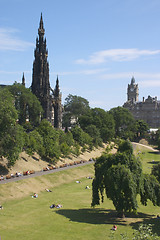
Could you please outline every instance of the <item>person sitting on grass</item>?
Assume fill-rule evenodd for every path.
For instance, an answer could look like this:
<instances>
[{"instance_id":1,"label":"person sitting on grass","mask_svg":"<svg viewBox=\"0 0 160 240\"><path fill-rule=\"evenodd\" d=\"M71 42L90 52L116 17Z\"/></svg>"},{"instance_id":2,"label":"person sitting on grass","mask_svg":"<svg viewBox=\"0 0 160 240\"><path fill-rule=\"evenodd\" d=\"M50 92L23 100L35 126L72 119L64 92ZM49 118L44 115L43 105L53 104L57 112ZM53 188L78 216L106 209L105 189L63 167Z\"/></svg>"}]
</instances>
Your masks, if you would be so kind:
<instances>
[{"instance_id":1,"label":"person sitting on grass","mask_svg":"<svg viewBox=\"0 0 160 240\"><path fill-rule=\"evenodd\" d=\"M31 197L34 198L38 198L38 194L34 193L35 194Z\"/></svg>"},{"instance_id":2,"label":"person sitting on grass","mask_svg":"<svg viewBox=\"0 0 160 240\"><path fill-rule=\"evenodd\" d=\"M112 230L116 231L117 230L117 226L115 225L113 225Z\"/></svg>"}]
</instances>

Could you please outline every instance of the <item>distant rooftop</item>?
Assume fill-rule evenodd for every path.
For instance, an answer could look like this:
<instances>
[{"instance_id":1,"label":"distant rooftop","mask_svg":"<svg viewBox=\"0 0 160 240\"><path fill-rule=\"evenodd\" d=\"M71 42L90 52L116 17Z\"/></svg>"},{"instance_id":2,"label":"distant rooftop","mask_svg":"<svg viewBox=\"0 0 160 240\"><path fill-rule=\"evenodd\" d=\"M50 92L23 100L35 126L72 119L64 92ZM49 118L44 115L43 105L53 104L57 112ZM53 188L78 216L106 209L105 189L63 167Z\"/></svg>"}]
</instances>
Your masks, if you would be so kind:
<instances>
[{"instance_id":1,"label":"distant rooftop","mask_svg":"<svg viewBox=\"0 0 160 240\"><path fill-rule=\"evenodd\" d=\"M0 84L0 87L3 88L9 85Z\"/></svg>"}]
</instances>

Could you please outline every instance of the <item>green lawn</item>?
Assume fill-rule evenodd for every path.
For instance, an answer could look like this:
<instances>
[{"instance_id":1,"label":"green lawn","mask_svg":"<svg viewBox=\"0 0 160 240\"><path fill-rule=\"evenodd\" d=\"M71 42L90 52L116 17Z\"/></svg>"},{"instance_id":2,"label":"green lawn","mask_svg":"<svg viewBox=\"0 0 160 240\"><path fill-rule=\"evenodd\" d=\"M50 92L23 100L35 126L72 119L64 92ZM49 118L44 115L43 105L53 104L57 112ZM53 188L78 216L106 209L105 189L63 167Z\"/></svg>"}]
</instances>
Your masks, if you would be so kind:
<instances>
[{"instance_id":1,"label":"green lawn","mask_svg":"<svg viewBox=\"0 0 160 240\"><path fill-rule=\"evenodd\" d=\"M139 203L138 215L132 218L128 217L124 219L117 219L113 204L107 199L105 199L104 203L94 209L90 207L92 194L92 189L84 189L87 185L91 187L92 183L92 180L85 178L88 176L93 174L93 165L88 165L79 168L43 176L44 177L39 178L39 185L45 177L45 181L60 181L60 176L63 176L64 181L61 182L56 186L50 189L53 191L49 193L44 190L40 192L37 199L34 199L29 195L23 198L14 200L6 200L3 204L4 209L0 211L0 236L2 240L16 239L17 240L23 239L32 240L43 239L48 240L52 239L59 240L95 240L112 239L109 237L112 233L111 228L115 223L118 227L118 230L114 234L114 239L121 240L120 233L126 233L130 240L132 233L137 228L139 223L153 223L153 231L157 233L160 237L160 220L155 218L155 215L160 214L160 207L154 207L150 201L147 207L143 206ZM144 168L144 170L149 171L153 164L151 160L160 161L160 155L148 153L142 154L142 161ZM58 203L64 206L60 209L50 209L49 206L54 203L58 205ZM82 170L87 174L81 178L82 174ZM81 180L80 184L76 183L76 179ZM15 183L16 186L21 183Z\"/></svg>"},{"instance_id":2,"label":"green lawn","mask_svg":"<svg viewBox=\"0 0 160 240\"><path fill-rule=\"evenodd\" d=\"M151 171L152 168L155 164L160 163L160 156L159 152L146 151L142 151L140 154L140 160L141 158L143 168L143 172L148 173L149 173L150 175Z\"/></svg>"}]
</instances>

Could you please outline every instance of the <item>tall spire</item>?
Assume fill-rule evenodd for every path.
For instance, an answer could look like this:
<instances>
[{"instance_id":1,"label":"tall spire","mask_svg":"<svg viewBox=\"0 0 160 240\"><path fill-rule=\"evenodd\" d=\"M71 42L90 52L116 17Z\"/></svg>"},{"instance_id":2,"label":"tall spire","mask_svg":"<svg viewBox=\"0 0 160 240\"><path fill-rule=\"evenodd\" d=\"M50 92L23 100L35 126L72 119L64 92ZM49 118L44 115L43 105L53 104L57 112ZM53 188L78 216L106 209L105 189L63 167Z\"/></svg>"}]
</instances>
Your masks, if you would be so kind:
<instances>
[{"instance_id":1,"label":"tall spire","mask_svg":"<svg viewBox=\"0 0 160 240\"><path fill-rule=\"evenodd\" d=\"M55 97L59 97L60 90L59 85L59 83L58 74L57 77L55 89Z\"/></svg>"},{"instance_id":2,"label":"tall spire","mask_svg":"<svg viewBox=\"0 0 160 240\"><path fill-rule=\"evenodd\" d=\"M51 118L50 117L50 91L49 72L49 64L47 60L48 52L46 48L46 39L44 39L44 35L45 31L43 26L43 22L42 13L41 14L40 21L38 31L38 38L36 38L36 47L34 52L34 56L35 58L33 64L33 68L32 83L31 87L32 91L38 98L41 103L42 106L44 111L43 117L47 119Z\"/></svg>"},{"instance_id":3,"label":"tall spire","mask_svg":"<svg viewBox=\"0 0 160 240\"><path fill-rule=\"evenodd\" d=\"M43 23L42 12L41 15L39 27L38 31L39 37L40 35L43 36L45 32L43 25Z\"/></svg>"},{"instance_id":4,"label":"tall spire","mask_svg":"<svg viewBox=\"0 0 160 240\"><path fill-rule=\"evenodd\" d=\"M59 88L59 81L58 76L57 74L56 86L56 88L60 89Z\"/></svg>"},{"instance_id":5,"label":"tall spire","mask_svg":"<svg viewBox=\"0 0 160 240\"><path fill-rule=\"evenodd\" d=\"M51 122L54 127L57 128L62 128L62 113L61 94L60 92L58 76L57 75L56 85L54 91L51 89L49 79L49 64L47 60L48 55L48 51L46 48L46 39L44 36L45 31L44 28L43 23L42 12L41 14L40 21L38 31L38 36L36 39L36 47L34 51L33 73L32 76L32 83L31 87L32 93L36 95L40 102L44 111L42 118L44 118ZM51 95L51 90L53 93L53 95Z\"/></svg>"},{"instance_id":6,"label":"tall spire","mask_svg":"<svg viewBox=\"0 0 160 240\"><path fill-rule=\"evenodd\" d=\"M134 76L132 76L131 83L133 86L135 84L135 80Z\"/></svg>"},{"instance_id":7,"label":"tall spire","mask_svg":"<svg viewBox=\"0 0 160 240\"><path fill-rule=\"evenodd\" d=\"M24 73L23 71L22 81L22 85L26 86L25 85L25 80Z\"/></svg>"}]
</instances>

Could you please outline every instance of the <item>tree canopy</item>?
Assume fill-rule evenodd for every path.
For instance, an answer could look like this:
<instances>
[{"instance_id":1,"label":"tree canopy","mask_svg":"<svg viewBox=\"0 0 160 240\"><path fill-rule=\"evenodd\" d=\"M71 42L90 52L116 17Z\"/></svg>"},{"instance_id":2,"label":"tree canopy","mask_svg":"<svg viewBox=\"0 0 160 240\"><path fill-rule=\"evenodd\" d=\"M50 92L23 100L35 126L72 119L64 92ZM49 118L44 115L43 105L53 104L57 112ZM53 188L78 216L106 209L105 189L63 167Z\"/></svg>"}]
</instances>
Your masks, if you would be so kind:
<instances>
[{"instance_id":1,"label":"tree canopy","mask_svg":"<svg viewBox=\"0 0 160 240\"><path fill-rule=\"evenodd\" d=\"M133 155L133 150L127 141L123 141L125 142L121 143L116 154L104 154L100 157L96 159L95 166L95 176L93 180L92 187L92 207L100 203L100 197L103 202L104 196L104 189L107 197L112 200L115 207L118 213L118 216L123 216L127 212L137 212L137 195L140 194L142 204L147 205L147 201L148 199L152 201L154 205L160 206L160 184L153 175L142 174L142 168L140 160Z\"/></svg>"},{"instance_id":2,"label":"tree canopy","mask_svg":"<svg viewBox=\"0 0 160 240\"><path fill-rule=\"evenodd\" d=\"M90 109L88 100L82 97L74 95L69 94L65 100L64 107L64 112L63 123L64 127L66 127L70 126L72 117L77 122L78 122L78 118L82 115L86 114L89 109Z\"/></svg>"},{"instance_id":3,"label":"tree canopy","mask_svg":"<svg viewBox=\"0 0 160 240\"><path fill-rule=\"evenodd\" d=\"M25 124L27 119L28 119L31 124L35 126L37 126L40 122L40 116L42 115L43 111L42 107L39 101L35 95L30 91L31 90L27 88L26 89L24 85L16 83L12 84L14 85L8 87L9 90L14 98L14 101L15 107L18 112L18 118L19 122L21 125Z\"/></svg>"},{"instance_id":4,"label":"tree canopy","mask_svg":"<svg viewBox=\"0 0 160 240\"><path fill-rule=\"evenodd\" d=\"M113 108L108 112L113 116L115 123L115 137L119 137L125 139L130 138L128 139L132 139L134 137L135 121L133 116L129 111L129 110L122 107L115 107L117 108Z\"/></svg>"},{"instance_id":5,"label":"tree canopy","mask_svg":"<svg viewBox=\"0 0 160 240\"><path fill-rule=\"evenodd\" d=\"M14 106L14 100L10 92L6 89L0 89L0 152L1 156L7 157L9 161L9 165L13 165L19 154L22 150L23 146L23 133L24 135L23 129L19 126L18 126L16 122L18 117L18 114Z\"/></svg>"},{"instance_id":6,"label":"tree canopy","mask_svg":"<svg viewBox=\"0 0 160 240\"><path fill-rule=\"evenodd\" d=\"M115 125L113 117L109 113L102 109L98 108L94 108L87 112L87 114L80 117L79 120L80 125L84 131L87 131L88 127L89 126L91 125L96 127L98 130L100 134L101 139L105 142L109 141L114 138L115 132Z\"/></svg>"},{"instance_id":7,"label":"tree canopy","mask_svg":"<svg viewBox=\"0 0 160 240\"><path fill-rule=\"evenodd\" d=\"M136 138L138 139L145 138L146 135L149 128L148 124L143 120L137 120L135 124L135 128Z\"/></svg>"}]
</instances>

